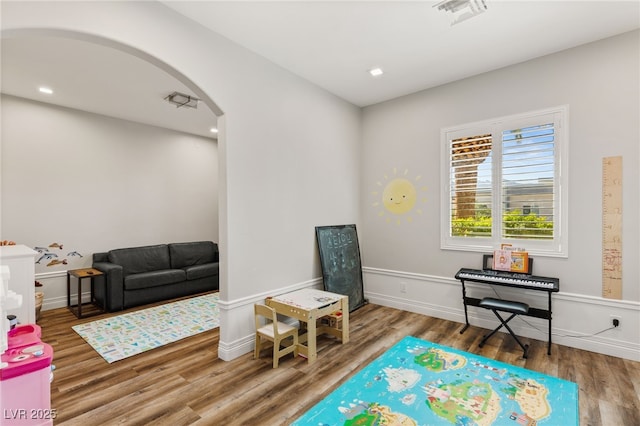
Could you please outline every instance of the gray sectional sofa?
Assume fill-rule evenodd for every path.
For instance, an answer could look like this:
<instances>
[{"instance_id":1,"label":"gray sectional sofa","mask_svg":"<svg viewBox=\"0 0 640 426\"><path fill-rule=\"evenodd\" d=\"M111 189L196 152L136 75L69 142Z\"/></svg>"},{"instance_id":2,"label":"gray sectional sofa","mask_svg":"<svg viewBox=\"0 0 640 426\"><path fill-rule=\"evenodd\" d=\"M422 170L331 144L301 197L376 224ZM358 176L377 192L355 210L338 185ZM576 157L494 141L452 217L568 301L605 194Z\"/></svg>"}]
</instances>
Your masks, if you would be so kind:
<instances>
[{"instance_id":1,"label":"gray sectional sofa","mask_svg":"<svg viewBox=\"0 0 640 426\"><path fill-rule=\"evenodd\" d=\"M93 267L105 274L95 277L95 294L97 301L109 311L117 311L145 304L219 289L219 254L217 244L210 241L176 243L117 249L102 253L93 253Z\"/></svg>"}]
</instances>

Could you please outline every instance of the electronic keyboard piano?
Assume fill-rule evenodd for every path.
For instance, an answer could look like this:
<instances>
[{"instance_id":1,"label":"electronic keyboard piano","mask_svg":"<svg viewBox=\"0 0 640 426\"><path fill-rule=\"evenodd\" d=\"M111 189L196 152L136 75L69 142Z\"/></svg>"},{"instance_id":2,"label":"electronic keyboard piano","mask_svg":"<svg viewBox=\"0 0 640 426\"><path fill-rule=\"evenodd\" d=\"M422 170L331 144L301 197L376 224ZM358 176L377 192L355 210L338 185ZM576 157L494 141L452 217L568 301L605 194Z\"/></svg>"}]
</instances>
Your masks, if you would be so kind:
<instances>
[{"instance_id":1,"label":"electronic keyboard piano","mask_svg":"<svg viewBox=\"0 0 640 426\"><path fill-rule=\"evenodd\" d=\"M465 281L493 285L505 286L527 290L546 291L548 294L548 309L541 309L530 307L526 315L548 320L548 354L551 355L552 311L552 302L551 295L555 292L559 292L559 279L505 271L500 271L489 269L477 269L461 268L454 277L462 283L463 301L466 325L460 330L461 335L469 326L467 306L479 306L481 299L470 297L467 296L467 290L465 286Z\"/></svg>"},{"instance_id":2,"label":"electronic keyboard piano","mask_svg":"<svg viewBox=\"0 0 640 426\"><path fill-rule=\"evenodd\" d=\"M455 276L456 279L473 281L477 282L515 287L534 290L542 290L554 292L559 292L559 280L556 278L543 277L520 273L515 273L506 271L488 270L484 270L461 268Z\"/></svg>"}]
</instances>

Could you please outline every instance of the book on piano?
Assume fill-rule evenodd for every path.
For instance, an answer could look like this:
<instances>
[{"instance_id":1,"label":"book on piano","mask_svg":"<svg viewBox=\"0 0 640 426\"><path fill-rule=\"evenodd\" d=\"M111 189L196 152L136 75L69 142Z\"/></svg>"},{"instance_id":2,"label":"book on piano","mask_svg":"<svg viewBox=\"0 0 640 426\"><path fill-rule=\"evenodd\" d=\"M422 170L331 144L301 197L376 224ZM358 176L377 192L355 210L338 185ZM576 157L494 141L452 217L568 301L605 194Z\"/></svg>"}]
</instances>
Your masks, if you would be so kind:
<instances>
[{"instance_id":1,"label":"book on piano","mask_svg":"<svg viewBox=\"0 0 640 426\"><path fill-rule=\"evenodd\" d=\"M508 265L506 265L502 268L496 267L495 253L501 250L497 250L492 254L487 254L483 255L483 270L496 270L528 274L533 274L533 258L529 257L527 252L510 252L508 259ZM499 258L497 262L501 262Z\"/></svg>"},{"instance_id":2,"label":"book on piano","mask_svg":"<svg viewBox=\"0 0 640 426\"><path fill-rule=\"evenodd\" d=\"M502 249L493 251L493 261L492 270L508 271L512 270L511 269L511 265L512 261L511 256L511 251Z\"/></svg>"},{"instance_id":3,"label":"book on piano","mask_svg":"<svg viewBox=\"0 0 640 426\"><path fill-rule=\"evenodd\" d=\"M493 252L493 264L491 269L495 270L506 271L521 273L531 273L528 261L528 254L525 248L514 247L510 244L501 244L500 249Z\"/></svg>"},{"instance_id":4,"label":"book on piano","mask_svg":"<svg viewBox=\"0 0 640 426\"><path fill-rule=\"evenodd\" d=\"M528 254L527 252L523 252L517 251L519 252L511 252L511 267L510 271L513 272L525 273L529 273L529 269Z\"/></svg>"}]
</instances>

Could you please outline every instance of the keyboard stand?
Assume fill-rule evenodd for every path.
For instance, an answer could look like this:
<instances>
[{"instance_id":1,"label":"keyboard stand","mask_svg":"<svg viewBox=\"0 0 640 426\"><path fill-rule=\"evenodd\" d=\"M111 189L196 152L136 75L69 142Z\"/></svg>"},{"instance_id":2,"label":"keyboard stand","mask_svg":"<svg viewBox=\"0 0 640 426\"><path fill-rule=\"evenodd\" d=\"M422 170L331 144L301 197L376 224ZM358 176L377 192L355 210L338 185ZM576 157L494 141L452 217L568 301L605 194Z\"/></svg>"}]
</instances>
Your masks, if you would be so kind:
<instances>
[{"instance_id":1,"label":"keyboard stand","mask_svg":"<svg viewBox=\"0 0 640 426\"><path fill-rule=\"evenodd\" d=\"M547 292L548 296L548 309L541 309L530 307L527 313L522 315L544 319L548 320L548 347L547 354L551 356L552 332L552 293L558 290L539 288L538 290ZM470 325L468 317L467 306L473 306L480 307L481 299L470 297L467 296L465 281L477 282L479 283L493 285L502 285L499 283L488 283L483 281L465 278L465 279L460 278L462 289L463 300L465 319L465 324L459 333L463 334ZM510 287L514 287L512 284Z\"/></svg>"}]
</instances>

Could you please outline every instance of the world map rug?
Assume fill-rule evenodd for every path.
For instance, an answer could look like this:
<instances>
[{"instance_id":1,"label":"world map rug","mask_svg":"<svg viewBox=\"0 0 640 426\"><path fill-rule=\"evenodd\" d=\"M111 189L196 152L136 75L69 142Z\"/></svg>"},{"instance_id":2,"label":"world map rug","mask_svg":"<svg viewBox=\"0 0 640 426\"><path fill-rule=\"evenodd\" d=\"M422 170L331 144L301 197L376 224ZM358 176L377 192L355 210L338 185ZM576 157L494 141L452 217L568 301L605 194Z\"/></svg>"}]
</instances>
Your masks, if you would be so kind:
<instances>
[{"instance_id":1,"label":"world map rug","mask_svg":"<svg viewBox=\"0 0 640 426\"><path fill-rule=\"evenodd\" d=\"M219 326L219 293L216 292L158 306L74 326L72 328L109 363L117 361L182 339L215 328Z\"/></svg>"},{"instance_id":2,"label":"world map rug","mask_svg":"<svg viewBox=\"0 0 640 426\"><path fill-rule=\"evenodd\" d=\"M403 339L330 394L293 423L297 426L308 425L400 425L404 426L423 425L506 425L510 426L529 425L578 425L578 388L575 383L504 363L409 336Z\"/></svg>"}]
</instances>

